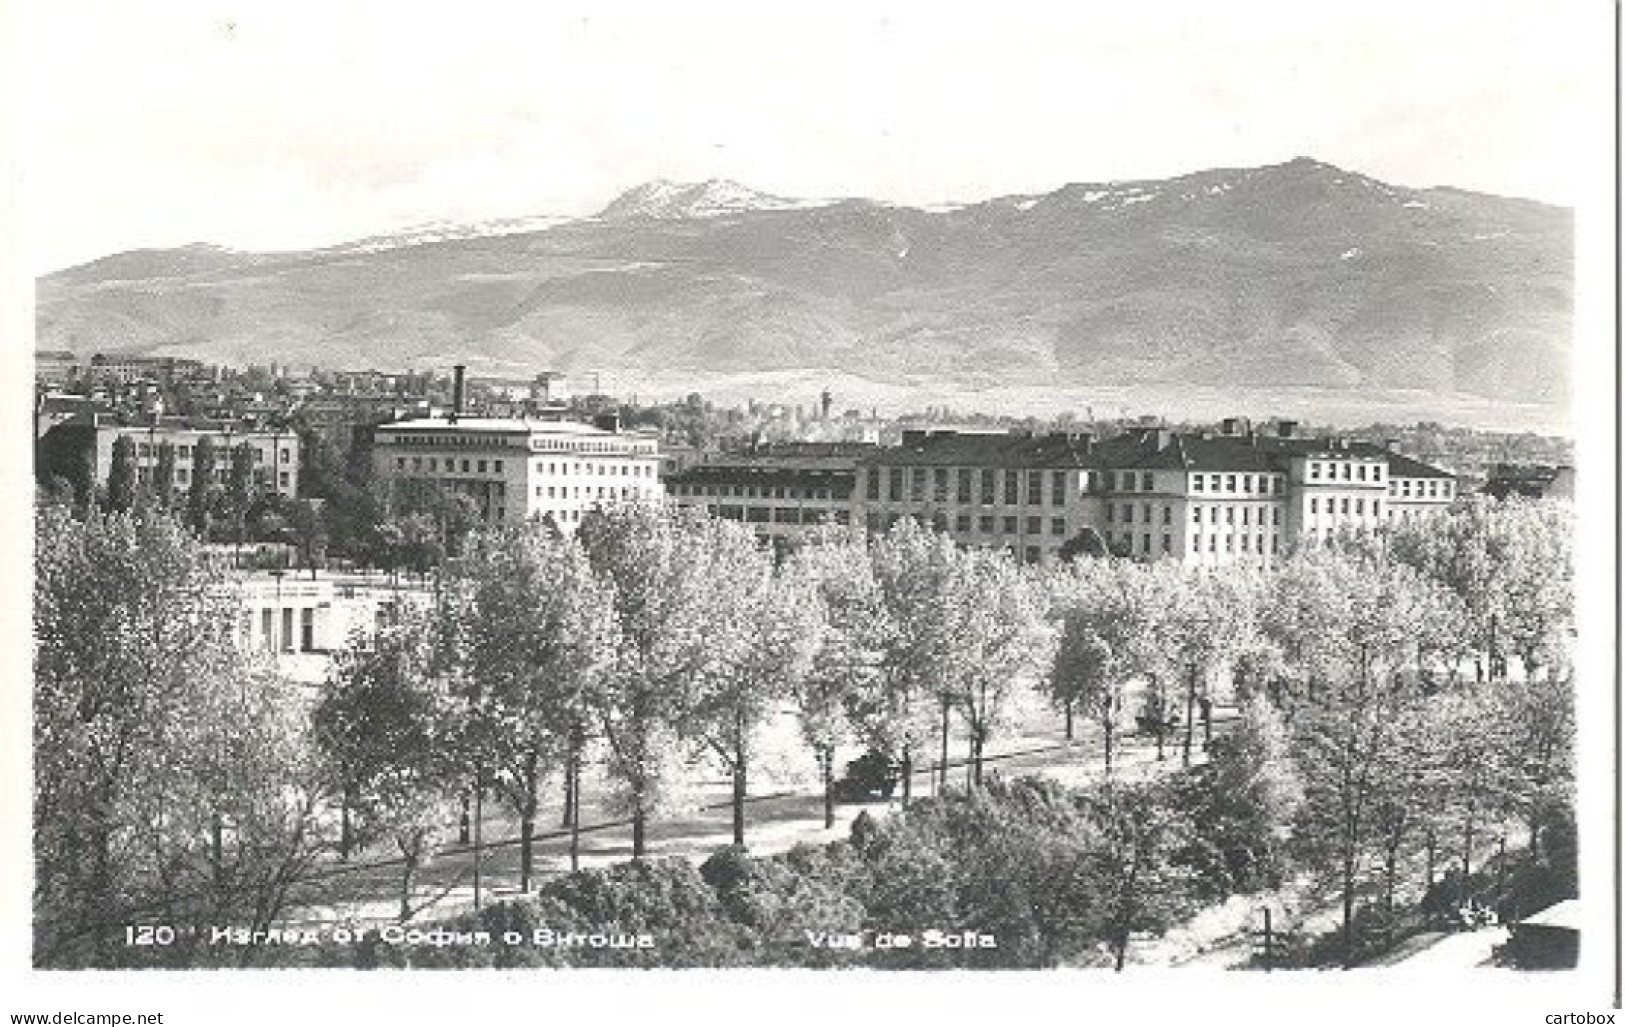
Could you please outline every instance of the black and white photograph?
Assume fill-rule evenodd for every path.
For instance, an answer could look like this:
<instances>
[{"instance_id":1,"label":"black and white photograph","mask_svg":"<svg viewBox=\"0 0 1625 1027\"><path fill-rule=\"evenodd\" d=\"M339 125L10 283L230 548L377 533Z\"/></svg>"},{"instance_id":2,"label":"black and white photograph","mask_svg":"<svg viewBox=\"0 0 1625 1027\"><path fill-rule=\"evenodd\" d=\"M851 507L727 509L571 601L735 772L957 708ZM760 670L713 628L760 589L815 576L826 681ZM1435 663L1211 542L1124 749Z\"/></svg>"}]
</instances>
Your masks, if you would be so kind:
<instances>
[{"instance_id":1,"label":"black and white photograph","mask_svg":"<svg viewBox=\"0 0 1625 1027\"><path fill-rule=\"evenodd\" d=\"M687 992L736 1015L865 994L874 1018L1008 1015L1023 1000L1062 1015L1283 1022L1609 1023L1619 1007L1617 5L1582 2L1117 5L15 0L3 9L5 379L33 425L13 424L4 498L9 668L4 933L10 1023L331 1022L365 1009L404 1024L474 1016L467 995L587 996L575 1016L649 1018Z\"/></svg>"}]
</instances>

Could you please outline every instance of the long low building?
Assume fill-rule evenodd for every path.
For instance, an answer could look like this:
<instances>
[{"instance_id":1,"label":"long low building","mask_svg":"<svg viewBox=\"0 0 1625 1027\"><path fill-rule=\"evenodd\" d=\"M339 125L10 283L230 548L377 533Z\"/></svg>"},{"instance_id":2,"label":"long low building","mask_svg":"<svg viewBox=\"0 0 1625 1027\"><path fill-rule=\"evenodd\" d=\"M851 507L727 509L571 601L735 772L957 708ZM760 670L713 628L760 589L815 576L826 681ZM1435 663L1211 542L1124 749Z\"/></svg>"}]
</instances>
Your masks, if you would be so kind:
<instances>
[{"instance_id":1,"label":"long low building","mask_svg":"<svg viewBox=\"0 0 1625 1027\"><path fill-rule=\"evenodd\" d=\"M790 536L808 524L849 521L879 532L907 516L933 526L965 545L1006 549L1025 563L1054 563L1068 548L1149 559L1169 558L1202 564L1269 563L1299 539L1319 539L1442 508L1456 499L1453 475L1398 453L1390 447L1332 437L1300 437L1293 422L1280 422L1272 433L1254 431L1242 419L1231 419L1212 432L1177 432L1161 428L1134 429L1103 440L1081 432L1038 434L1022 431L906 430L900 445L847 454L842 465L790 461L782 452L745 453L719 465L692 467L669 479L676 500L747 521L766 537Z\"/></svg>"},{"instance_id":2,"label":"long low building","mask_svg":"<svg viewBox=\"0 0 1625 1027\"><path fill-rule=\"evenodd\" d=\"M679 504L699 507L716 516L745 522L766 538L789 538L808 528L825 524L843 525L851 522L853 495L859 462L880 452L878 446L861 443L783 443L757 446L668 474L665 481L667 491Z\"/></svg>"}]
</instances>

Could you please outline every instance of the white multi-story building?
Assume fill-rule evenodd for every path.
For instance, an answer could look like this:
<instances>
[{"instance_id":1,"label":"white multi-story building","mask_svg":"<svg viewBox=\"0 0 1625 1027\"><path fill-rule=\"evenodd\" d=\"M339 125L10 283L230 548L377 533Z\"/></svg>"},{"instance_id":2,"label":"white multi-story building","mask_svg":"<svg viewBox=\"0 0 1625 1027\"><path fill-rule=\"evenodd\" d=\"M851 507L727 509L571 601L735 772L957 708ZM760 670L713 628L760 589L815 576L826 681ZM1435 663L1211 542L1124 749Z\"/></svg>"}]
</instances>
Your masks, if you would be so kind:
<instances>
[{"instance_id":1,"label":"white multi-story building","mask_svg":"<svg viewBox=\"0 0 1625 1027\"><path fill-rule=\"evenodd\" d=\"M878 532L905 515L933 525L966 545L1007 549L1024 563L1051 563L1068 544L1140 559L1175 559L1205 565L1244 563L1266 565L1299 541L1324 541L1340 531L1373 528L1388 521L1446 507L1455 499L1455 481L1447 472L1370 443L1298 436L1294 422L1281 422L1272 433L1253 431L1241 419L1229 419L1216 431L1176 432L1163 428L1140 428L1100 441L1084 433L905 431L902 443L859 461L852 518Z\"/></svg>"},{"instance_id":2,"label":"white multi-story building","mask_svg":"<svg viewBox=\"0 0 1625 1027\"><path fill-rule=\"evenodd\" d=\"M448 416L384 424L374 430L372 455L376 478L398 486L407 482L422 482L471 497L487 522L517 522L532 518L550 521L564 531L573 531L586 509L619 500L646 499L662 496L658 442L653 435L621 430L611 417L593 425L571 422Z\"/></svg>"}]
</instances>

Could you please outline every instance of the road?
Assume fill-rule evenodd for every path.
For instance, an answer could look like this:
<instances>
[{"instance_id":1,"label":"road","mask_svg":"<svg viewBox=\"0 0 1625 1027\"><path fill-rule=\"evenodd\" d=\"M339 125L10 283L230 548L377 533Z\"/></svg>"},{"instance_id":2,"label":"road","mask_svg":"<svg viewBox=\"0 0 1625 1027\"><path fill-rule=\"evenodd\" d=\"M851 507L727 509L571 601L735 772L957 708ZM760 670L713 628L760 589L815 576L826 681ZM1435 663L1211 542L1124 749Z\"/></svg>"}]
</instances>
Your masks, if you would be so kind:
<instances>
[{"instance_id":1,"label":"road","mask_svg":"<svg viewBox=\"0 0 1625 1027\"><path fill-rule=\"evenodd\" d=\"M347 922L377 924L398 920L401 861L382 848L369 852L355 865L331 867L298 890L288 924ZM822 796L814 783L751 796L747 810L747 844L753 856L784 852L800 842L823 843L848 837L852 820L863 810L883 816L899 808L899 801L837 804L834 827L824 828ZM1035 731L1012 737L986 756L987 774L1009 777L1038 774L1072 786L1099 779L1103 768L1099 733L1085 727L1070 744L1056 731ZM645 846L650 857L678 855L700 861L733 841L727 783L716 779L694 788L687 811L648 822ZM459 845L444 849L419 873L412 903L418 918L454 915L474 908L474 849ZM481 901L496 901L520 895L518 825L494 808L484 822L486 840L480 859ZM630 821L589 800L584 801L580 859L582 868L603 867L631 859ZM1179 747L1170 743L1159 763L1152 740L1131 735L1118 740L1113 775L1132 781L1182 766ZM535 876L543 879L569 870L569 832L548 829L534 840ZM913 774L913 795L921 797L933 794L932 768L929 764ZM964 758L950 758L949 787L964 786ZM583 789L589 796L604 793L603 782L588 782ZM1193 755L1197 762L1204 758L1198 738ZM1215 730L1223 730L1228 718L1219 718Z\"/></svg>"}]
</instances>

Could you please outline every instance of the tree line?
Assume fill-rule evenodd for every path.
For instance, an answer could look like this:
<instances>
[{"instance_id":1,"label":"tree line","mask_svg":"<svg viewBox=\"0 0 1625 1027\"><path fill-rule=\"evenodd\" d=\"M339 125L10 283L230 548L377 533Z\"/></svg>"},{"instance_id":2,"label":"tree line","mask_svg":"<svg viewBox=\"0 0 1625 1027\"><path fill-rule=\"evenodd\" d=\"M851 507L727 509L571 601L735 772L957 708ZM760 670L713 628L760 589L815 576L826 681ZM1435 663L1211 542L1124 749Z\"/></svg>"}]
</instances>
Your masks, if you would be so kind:
<instances>
[{"instance_id":1,"label":"tree line","mask_svg":"<svg viewBox=\"0 0 1625 1027\"><path fill-rule=\"evenodd\" d=\"M120 958L104 927L148 912L178 923L269 923L286 910L292 884L313 867L381 842L401 853L401 918L413 916L414 877L462 822L479 832L485 800L500 802L520 823L521 887L536 887L534 840L548 787L562 785L561 817L576 866L583 766L596 763L612 787L611 806L631 819L634 858L646 855L648 822L673 804L696 761L707 761L731 780L734 843L745 844L747 799L772 719L793 715L824 784L826 825L833 823L836 751L855 743L897 762L907 804L916 767L934 763L947 786L947 739L956 730L970 741L967 787L982 785L986 751L1033 698L1049 700L1072 731L1076 717L1100 727L1102 775L1110 786L1121 735L1132 725L1193 766L1204 709L1234 693L1268 742L1259 777L1232 783L1266 793L1268 815L1207 814L1235 829L1204 864L1213 876L1262 865L1311 869L1341 890L1346 926L1373 885L1393 891L1412 856L1469 870L1487 841L1518 822L1534 846L1572 820L1569 526L1559 506L1465 502L1445 516L1293 554L1269 571L1209 571L1102 558L1040 570L1001 553L966 549L908 520L878 538L829 529L782 555L760 545L743 526L667 505L622 504L594 512L571 538L534 524L469 531L457 553L438 552L431 602L336 654L328 683L311 703L234 645L235 605L183 525L162 510L80 511L44 504L36 544L36 959L43 965L109 965Z\"/></svg>"}]
</instances>

